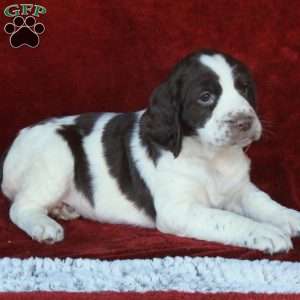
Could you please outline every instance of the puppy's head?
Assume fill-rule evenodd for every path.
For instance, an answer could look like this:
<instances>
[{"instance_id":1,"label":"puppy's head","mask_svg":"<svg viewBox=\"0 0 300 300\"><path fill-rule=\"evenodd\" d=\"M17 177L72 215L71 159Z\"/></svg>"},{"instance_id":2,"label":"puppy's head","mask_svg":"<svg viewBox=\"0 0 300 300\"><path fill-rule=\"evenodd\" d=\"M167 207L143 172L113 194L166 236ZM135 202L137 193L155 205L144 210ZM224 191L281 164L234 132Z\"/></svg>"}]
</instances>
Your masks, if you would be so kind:
<instances>
[{"instance_id":1,"label":"puppy's head","mask_svg":"<svg viewBox=\"0 0 300 300\"><path fill-rule=\"evenodd\" d=\"M255 89L253 80L249 71L245 65L228 55L211 51L203 51L189 55L177 64L166 81L161 84L153 93L150 105L143 117L145 130L150 138L156 143L173 152L174 156L178 156L181 148L182 138L186 136L193 136L203 143L211 146L220 147L237 145L243 147L258 139L261 135L262 127L255 111Z\"/></svg>"}]
</instances>

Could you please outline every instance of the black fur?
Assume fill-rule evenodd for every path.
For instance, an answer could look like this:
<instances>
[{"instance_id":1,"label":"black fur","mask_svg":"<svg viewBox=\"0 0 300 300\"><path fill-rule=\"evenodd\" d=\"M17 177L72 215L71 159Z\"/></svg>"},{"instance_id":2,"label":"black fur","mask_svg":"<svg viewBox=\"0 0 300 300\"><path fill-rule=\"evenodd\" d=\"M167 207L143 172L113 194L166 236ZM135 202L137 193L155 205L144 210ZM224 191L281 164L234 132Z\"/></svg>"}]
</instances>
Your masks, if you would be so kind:
<instances>
[{"instance_id":1,"label":"black fur","mask_svg":"<svg viewBox=\"0 0 300 300\"><path fill-rule=\"evenodd\" d=\"M97 121L101 114L93 113L89 113L78 116L73 125L65 125L61 128L56 131L65 139L69 146L73 155L74 161L74 173L75 185L78 191L81 191L87 199L88 199L92 206L94 206L94 200L92 184L89 164L83 145L83 138L91 133L95 123Z\"/></svg>"},{"instance_id":2,"label":"black fur","mask_svg":"<svg viewBox=\"0 0 300 300\"><path fill-rule=\"evenodd\" d=\"M102 142L104 147L104 152L107 163L109 167L110 173L116 179L121 190L128 198L131 201L139 208L144 210L147 214L155 220L156 214L151 193L139 173L135 165L131 152L130 143L132 136L133 127L136 121L136 115L132 112L127 114L119 114L110 120L105 127L102 138Z\"/></svg>"},{"instance_id":3,"label":"black fur","mask_svg":"<svg viewBox=\"0 0 300 300\"><path fill-rule=\"evenodd\" d=\"M75 123L78 128L80 128L81 133L85 136L90 134L93 128L95 123L99 118L101 115L101 113L87 113L81 115L76 119Z\"/></svg>"},{"instance_id":4,"label":"black fur","mask_svg":"<svg viewBox=\"0 0 300 300\"><path fill-rule=\"evenodd\" d=\"M182 135L179 117L180 105L175 95L171 94L171 89L168 82L166 82L159 86L154 92L152 96L150 106L141 118L141 129L140 133L143 144L147 146L149 156L155 161L158 159L159 155L158 146L171 151L175 157L179 154L181 147Z\"/></svg>"},{"instance_id":5,"label":"black fur","mask_svg":"<svg viewBox=\"0 0 300 300\"><path fill-rule=\"evenodd\" d=\"M254 109L256 109L256 95L255 84L254 80L251 75L246 66L241 63L234 68L235 84L236 89L237 89L242 96L247 100Z\"/></svg>"}]
</instances>

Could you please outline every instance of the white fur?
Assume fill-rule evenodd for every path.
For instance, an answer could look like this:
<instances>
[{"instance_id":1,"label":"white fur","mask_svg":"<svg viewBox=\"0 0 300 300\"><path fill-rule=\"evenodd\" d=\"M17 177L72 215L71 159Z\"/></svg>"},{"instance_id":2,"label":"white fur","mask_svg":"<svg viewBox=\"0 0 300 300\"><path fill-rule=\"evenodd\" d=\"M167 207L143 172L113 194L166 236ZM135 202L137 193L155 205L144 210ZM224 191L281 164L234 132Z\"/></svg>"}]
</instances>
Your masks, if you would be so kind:
<instances>
[{"instance_id":1,"label":"white fur","mask_svg":"<svg viewBox=\"0 0 300 300\"><path fill-rule=\"evenodd\" d=\"M65 218L74 218L79 214L84 217L100 221L115 223L125 223L148 227L156 227L163 232L199 239L246 247L271 252L287 251L292 248L291 237L300 233L300 214L295 211L282 207L252 184L249 177L250 162L242 149L242 145L226 146L226 125L224 121L231 114L246 112L254 116L253 134L258 138L261 133L261 125L254 111L245 99L235 89L231 68L221 55L202 55L199 60L213 70L219 77L219 81L222 87L222 94L212 115L203 128L199 129L200 138L190 137L183 138L182 149L176 160L171 152L162 149L160 157L155 165L149 156L139 137L139 121L135 125L130 146L137 169L152 194L157 215L155 222L141 210L136 207L121 191L115 179L110 175L103 151L103 145L100 141L106 124L115 114L110 113L104 114L99 118L90 135L84 138L83 146L90 165L95 204L94 208L83 195L74 188L74 163L68 144L55 132L62 124L72 124L75 117L68 117L22 130L13 144L5 161L2 188L4 192L13 202L10 212L11 220L33 238L40 241L55 242L63 239L63 228L47 215L52 212L57 215L58 206L64 213ZM66 211L64 204L74 209L77 213ZM136 114L140 120L145 111L141 111Z\"/></svg>"}]
</instances>

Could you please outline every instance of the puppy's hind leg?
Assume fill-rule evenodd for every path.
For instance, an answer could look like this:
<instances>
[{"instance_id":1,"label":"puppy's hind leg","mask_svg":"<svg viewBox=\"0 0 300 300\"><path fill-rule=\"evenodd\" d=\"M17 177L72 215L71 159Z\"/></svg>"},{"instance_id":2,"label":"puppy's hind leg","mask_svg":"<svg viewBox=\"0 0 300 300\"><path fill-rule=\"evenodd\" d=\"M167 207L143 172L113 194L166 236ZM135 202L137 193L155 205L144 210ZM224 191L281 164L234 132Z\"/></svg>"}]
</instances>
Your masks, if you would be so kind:
<instances>
[{"instance_id":1,"label":"puppy's hind leg","mask_svg":"<svg viewBox=\"0 0 300 300\"><path fill-rule=\"evenodd\" d=\"M61 225L48 216L48 214L54 207L59 206L68 186L66 178L62 176L52 177L47 171L45 174L41 174L32 173L28 175L35 175L33 176L28 176L28 180L24 180L24 183L15 196L9 212L10 218L18 227L26 232L32 239L50 244L63 240L64 236L64 231Z\"/></svg>"},{"instance_id":2,"label":"puppy's hind leg","mask_svg":"<svg viewBox=\"0 0 300 300\"><path fill-rule=\"evenodd\" d=\"M63 240L64 236L64 231L61 225L49 217L47 215L47 209L34 204L28 205L29 199L18 197L11 206L9 214L10 214L10 218L18 227L24 231L35 240L40 242L44 242L50 244Z\"/></svg>"},{"instance_id":3,"label":"puppy's hind leg","mask_svg":"<svg viewBox=\"0 0 300 300\"><path fill-rule=\"evenodd\" d=\"M58 125L52 123L24 129L18 136L9 151L4 163L2 188L4 193L12 202L9 214L12 221L34 239L41 242L52 243L60 241L64 238L64 232L62 226L48 216L49 212L61 203L70 190L74 179L74 159L67 143L57 133L56 129Z\"/></svg>"}]
</instances>

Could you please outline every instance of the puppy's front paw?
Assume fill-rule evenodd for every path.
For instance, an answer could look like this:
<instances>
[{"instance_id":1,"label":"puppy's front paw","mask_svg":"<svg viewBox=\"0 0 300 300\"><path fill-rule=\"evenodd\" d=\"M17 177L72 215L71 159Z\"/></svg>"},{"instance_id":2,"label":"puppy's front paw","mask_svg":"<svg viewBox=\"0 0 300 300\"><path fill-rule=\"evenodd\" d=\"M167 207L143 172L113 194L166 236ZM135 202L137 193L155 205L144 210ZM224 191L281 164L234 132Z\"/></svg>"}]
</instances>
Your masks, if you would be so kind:
<instances>
[{"instance_id":1,"label":"puppy's front paw","mask_svg":"<svg viewBox=\"0 0 300 300\"><path fill-rule=\"evenodd\" d=\"M300 236L300 212L299 212L295 210L286 208L282 208L279 214L274 216L273 217L270 223L274 225L283 231L288 235L292 237Z\"/></svg>"},{"instance_id":2,"label":"puppy's front paw","mask_svg":"<svg viewBox=\"0 0 300 300\"><path fill-rule=\"evenodd\" d=\"M292 209L286 209L285 214L286 212L286 217L290 230L290 235L293 237L300 236L300 212L297 211Z\"/></svg>"},{"instance_id":3,"label":"puppy's front paw","mask_svg":"<svg viewBox=\"0 0 300 300\"><path fill-rule=\"evenodd\" d=\"M40 242L43 242L48 244L52 244L59 241L63 240L64 236L64 231L61 225L60 226L57 222L47 217L43 217L45 218L40 218L33 226L30 233L31 237L36 240Z\"/></svg>"},{"instance_id":4,"label":"puppy's front paw","mask_svg":"<svg viewBox=\"0 0 300 300\"><path fill-rule=\"evenodd\" d=\"M287 252L294 247L293 246L290 237L288 236L282 231L278 228L272 225L266 224L259 224L252 230L251 230L247 239L245 242L245 246L249 248L254 249L260 250L271 254L281 252Z\"/></svg>"}]
</instances>

